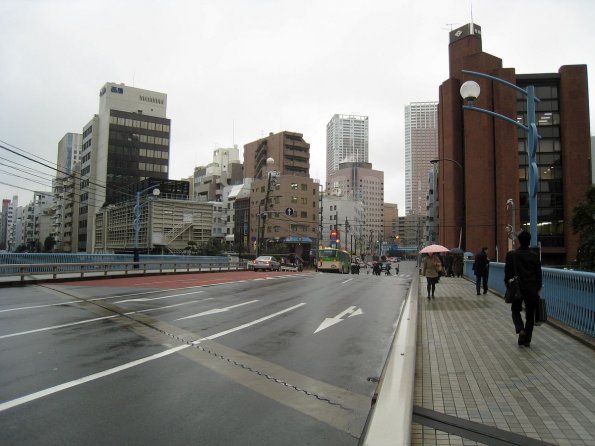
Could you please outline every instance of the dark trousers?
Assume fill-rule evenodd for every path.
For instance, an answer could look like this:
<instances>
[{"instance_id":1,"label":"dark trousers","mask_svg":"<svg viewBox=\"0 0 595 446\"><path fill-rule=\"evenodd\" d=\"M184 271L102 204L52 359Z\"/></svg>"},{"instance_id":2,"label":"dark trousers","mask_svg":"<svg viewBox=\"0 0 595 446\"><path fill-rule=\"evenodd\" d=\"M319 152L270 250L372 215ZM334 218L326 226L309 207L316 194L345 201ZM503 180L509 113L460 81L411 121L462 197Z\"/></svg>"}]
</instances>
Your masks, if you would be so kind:
<instances>
[{"instance_id":1,"label":"dark trousers","mask_svg":"<svg viewBox=\"0 0 595 446\"><path fill-rule=\"evenodd\" d=\"M512 319L515 326L515 330L517 334L523 329L526 335L525 338L526 342L531 342L533 329L535 321L536 309L537 308L538 296L525 296L522 301L516 301L511 304ZM525 313L526 321L524 324L521 314L522 304L524 300L525 306Z\"/></svg>"},{"instance_id":2,"label":"dark trousers","mask_svg":"<svg viewBox=\"0 0 595 446\"><path fill-rule=\"evenodd\" d=\"M487 272L483 274L476 274L476 288L477 294L480 294L481 286L482 284L483 286L484 295L488 290L488 274Z\"/></svg>"},{"instance_id":3,"label":"dark trousers","mask_svg":"<svg viewBox=\"0 0 595 446\"><path fill-rule=\"evenodd\" d=\"M426 277L427 281L427 293L428 297L432 296L433 298L435 290L435 287L438 282L438 277L433 278L431 277Z\"/></svg>"}]
</instances>

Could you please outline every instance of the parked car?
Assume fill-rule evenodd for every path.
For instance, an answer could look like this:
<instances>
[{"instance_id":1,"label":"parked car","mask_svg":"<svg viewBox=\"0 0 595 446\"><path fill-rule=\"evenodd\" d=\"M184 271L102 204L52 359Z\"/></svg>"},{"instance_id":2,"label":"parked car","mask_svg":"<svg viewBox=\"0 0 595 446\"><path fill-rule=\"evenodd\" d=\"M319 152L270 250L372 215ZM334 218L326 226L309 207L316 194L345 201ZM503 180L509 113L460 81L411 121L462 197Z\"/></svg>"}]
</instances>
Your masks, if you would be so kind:
<instances>
[{"instance_id":1,"label":"parked car","mask_svg":"<svg viewBox=\"0 0 595 446\"><path fill-rule=\"evenodd\" d=\"M253 262L253 270L256 271L261 270L280 271L280 262L273 256L258 256Z\"/></svg>"}]
</instances>

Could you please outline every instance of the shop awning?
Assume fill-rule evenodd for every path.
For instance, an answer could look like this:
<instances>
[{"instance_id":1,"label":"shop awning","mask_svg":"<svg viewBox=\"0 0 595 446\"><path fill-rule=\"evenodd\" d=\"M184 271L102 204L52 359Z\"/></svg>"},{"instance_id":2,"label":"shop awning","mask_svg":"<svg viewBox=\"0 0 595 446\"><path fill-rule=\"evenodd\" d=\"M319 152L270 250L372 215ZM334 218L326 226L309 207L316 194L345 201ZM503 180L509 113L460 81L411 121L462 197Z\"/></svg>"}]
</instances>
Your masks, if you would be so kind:
<instances>
[{"instance_id":1,"label":"shop awning","mask_svg":"<svg viewBox=\"0 0 595 446\"><path fill-rule=\"evenodd\" d=\"M286 243L297 243L295 244L301 243L305 243L307 244L312 243L312 239L310 237L302 236L289 236L284 238L283 242Z\"/></svg>"}]
</instances>

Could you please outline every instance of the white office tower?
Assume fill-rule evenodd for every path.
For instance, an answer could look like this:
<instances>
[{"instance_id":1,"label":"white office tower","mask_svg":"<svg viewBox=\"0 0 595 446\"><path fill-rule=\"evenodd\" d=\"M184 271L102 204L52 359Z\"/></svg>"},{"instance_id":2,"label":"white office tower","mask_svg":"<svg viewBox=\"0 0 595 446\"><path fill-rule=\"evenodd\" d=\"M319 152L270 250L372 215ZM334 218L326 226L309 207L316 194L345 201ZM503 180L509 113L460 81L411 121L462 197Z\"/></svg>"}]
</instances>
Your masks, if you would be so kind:
<instances>
[{"instance_id":1,"label":"white office tower","mask_svg":"<svg viewBox=\"0 0 595 446\"><path fill-rule=\"evenodd\" d=\"M430 161L438 157L438 102L413 102L405 107L405 155L406 205L406 215L426 215L426 198L428 191L428 173L432 168Z\"/></svg>"},{"instance_id":2,"label":"white office tower","mask_svg":"<svg viewBox=\"0 0 595 446\"><path fill-rule=\"evenodd\" d=\"M99 91L99 113L93 117L83 129L78 247L78 251L94 252L94 217L102 206L130 199L134 196L134 185L148 178L164 181L168 179L170 139L170 120L166 118L167 94L127 86L123 84L107 83Z\"/></svg>"},{"instance_id":3,"label":"white office tower","mask_svg":"<svg viewBox=\"0 0 595 446\"><path fill-rule=\"evenodd\" d=\"M339 164L345 162L357 163L362 162L368 162L368 116L345 115L335 114L327 125L327 149L326 172L327 180L331 174L339 169Z\"/></svg>"}]
</instances>

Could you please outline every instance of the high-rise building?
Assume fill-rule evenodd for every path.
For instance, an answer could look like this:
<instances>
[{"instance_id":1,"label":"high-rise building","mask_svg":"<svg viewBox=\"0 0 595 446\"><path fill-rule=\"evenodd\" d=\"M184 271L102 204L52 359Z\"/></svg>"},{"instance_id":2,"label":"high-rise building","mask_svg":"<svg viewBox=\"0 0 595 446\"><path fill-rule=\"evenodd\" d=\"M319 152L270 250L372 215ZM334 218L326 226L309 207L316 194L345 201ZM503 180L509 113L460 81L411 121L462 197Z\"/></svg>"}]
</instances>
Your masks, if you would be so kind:
<instances>
[{"instance_id":1,"label":"high-rise building","mask_svg":"<svg viewBox=\"0 0 595 446\"><path fill-rule=\"evenodd\" d=\"M405 106L405 167L406 189L406 214L426 215L426 198L428 190L428 173L432 168L430 161L438 156L438 102L415 102Z\"/></svg>"},{"instance_id":2,"label":"high-rise building","mask_svg":"<svg viewBox=\"0 0 595 446\"><path fill-rule=\"evenodd\" d=\"M168 174L170 143L170 121L166 116L167 94L127 86L123 84L107 83L100 91L99 113L92 118L83 130L81 165L78 247L79 251L93 252L94 216L102 206L119 201L123 190L128 186L148 178L159 180L168 180Z\"/></svg>"},{"instance_id":3,"label":"high-rise building","mask_svg":"<svg viewBox=\"0 0 595 446\"><path fill-rule=\"evenodd\" d=\"M368 116L362 116L335 114L327 125L327 139L326 174L328 180L330 174L338 170L340 163L349 162L357 162L368 163L368 145L369 141L368 132Z\"/></svg>"},{"instance_id":4,"label":"high-rise building","mask_svg":"<svg viewBox=\"0 0 595 446\"><path fill-rule=\"evenodd\" d=\"M2 208L0 222L0 249L4 250L7 246L8 228L8 222L9 218L8 216L9 212L8 212L11 201L10 199L2 199Z\"/></svg>"},{"instance_id":5,"label":"high-rise building","mask_svg":"<svg viewBox=\"0 0 595 446\"><path fill-rule=\"evenodd\" d=\"M384 237L384 172L372 169L372 164L360 162L355 163L349 162L341 163L338 170L332 173L327 177L326 190L326 195L335 195L351 197L352 199L363 203L366 218L365 225L365 231L374 242L378 240L382 241Z\"/></svg>"},{"instance_id":6,"label":"high-rise building","mask_svg":"<svg viewBox=\"0 0 595 446\"><path fill-rule=\"evenodd\" d=\"M540 101L536 104L537 129L541 137L537 149L537 168L539 175L537 190L537 235L544 264L570 264L576 259L579 238L572 230L571 222L573 206L584 198L591 181L589 169L590 137L587 67L583 65L562 66L557 73L517 74L513 68L503 68L501 59L482 51L481 29L472 23L451 32L449 48L449 79L442 83L439 93L440 102L439 159L453 159L465 170L462 180L459 166L448 162L438 164L439 242L448 247L458 246L460 238L465 250L475 252L486 246L502 260L508 246L507 226L512 223L512 213L508 210L507 201L512 199L517 207L515 228L528 227L529 217L527 136L512 124L483 113L462 109L463 101L459 93L462 83L472 79L480 84L481 93L475 102L476 107L495 112L527 125L526 97L512 88L490 80L461 73L462 69L485 73L524 88L532 84Z\"/></svg>"},{"instance_id":7,"label":"high-rise building","mask_svg":"<svg viewBox=\"0 0 595 446\"><path fill-rule=\"evenodd\" d=\"M77 252L78 244L78 223L80 176L80 163L82 144L82 134L68 133L58 142L57 172L52 184L54 202L50 212L52 216L52 235L55 240L55 251Z\"/></svg>"}]
</instances>

